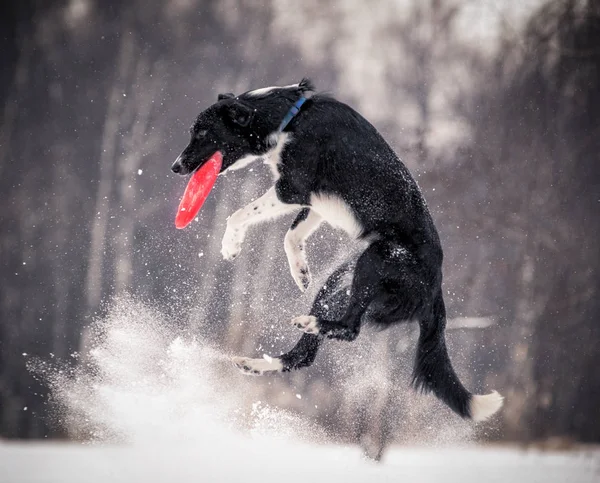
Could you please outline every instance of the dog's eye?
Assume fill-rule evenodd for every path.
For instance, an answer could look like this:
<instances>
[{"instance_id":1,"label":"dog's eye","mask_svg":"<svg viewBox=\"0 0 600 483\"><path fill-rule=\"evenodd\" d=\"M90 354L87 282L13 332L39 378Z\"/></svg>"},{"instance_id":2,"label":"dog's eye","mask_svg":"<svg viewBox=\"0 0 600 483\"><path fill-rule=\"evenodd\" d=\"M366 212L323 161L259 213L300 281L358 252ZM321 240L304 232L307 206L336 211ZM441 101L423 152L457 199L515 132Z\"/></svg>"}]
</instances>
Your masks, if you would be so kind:
<instances>
[{"instance_id":1,"label":"dog's eye","mask_svg":"<svg viewBox=\"0 0 600 483\"><path fill-rule=\"evenodd\" d=\"M199 138L205 137L207 133L207 130L201 130L195 135Z\"/></svg>"}]
</instances>

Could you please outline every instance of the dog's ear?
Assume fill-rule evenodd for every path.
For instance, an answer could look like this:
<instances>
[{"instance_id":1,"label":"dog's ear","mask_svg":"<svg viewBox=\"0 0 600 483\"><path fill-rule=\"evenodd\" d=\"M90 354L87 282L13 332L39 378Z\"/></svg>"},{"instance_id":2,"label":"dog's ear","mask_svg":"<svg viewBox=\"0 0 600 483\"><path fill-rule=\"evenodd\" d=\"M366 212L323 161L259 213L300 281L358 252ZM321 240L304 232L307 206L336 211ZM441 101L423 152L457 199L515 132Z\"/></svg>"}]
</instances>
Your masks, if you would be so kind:
<instances>
[{"instance_id":1,"label":"dog's ear","mask_svg":"<svg viewBox=\"0 0 600 483\"><path fill-rule=\"evenodd\" d=\"M234 98L236 96L232 93L220 93L222 94L218 94L218 101L230 99Z\"/></svg>"},{"instance_id":2,"label":"dog's ear","mask_svg":"<svg viewBox=\"0 0 600 483\"><path fill-rule=\"evenodd\" d=\"M239 102L233 102L228 108L228 114L231 120L235 123L243 127L247 127L252 119L254 112L251 108L246 105Z\"/></svg>"}]
</instances>

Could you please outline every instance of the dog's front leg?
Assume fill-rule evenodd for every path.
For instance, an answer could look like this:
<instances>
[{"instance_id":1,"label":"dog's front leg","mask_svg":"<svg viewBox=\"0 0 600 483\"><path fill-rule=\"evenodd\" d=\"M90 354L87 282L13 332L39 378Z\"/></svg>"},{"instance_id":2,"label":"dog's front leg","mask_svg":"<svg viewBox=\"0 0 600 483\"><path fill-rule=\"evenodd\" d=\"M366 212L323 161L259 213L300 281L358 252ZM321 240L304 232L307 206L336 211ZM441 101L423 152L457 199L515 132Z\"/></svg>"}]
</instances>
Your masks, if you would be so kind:
<instances>
[{"instance_id":1,"label":"dog's front leg","mask_svg":"<svg viewBox=\"0 0 600 483\"><path fill-rule=\"evenodd\" d=\"M292 277L302 292L306 290L310 284L311 280L311 276L307 261L305 250L305 241L318 227L322 221L320 215L308 208L304 208L298 215L285 236L284 245Z\"/></svg>"},{"instance_id":2,"label":"dog's front leg","mask_svg":"<svg viewBox=\"0 0 600 483\"><path fill-rule=\"evenodd\" d=\"M273 219L298 209L301 205L284 203L279 200L276 193L275 187L271 187L264 195L237 211L228 218L226 231L222 241L222 248L221 252L224 259L233 260L239 253L247 231L250 226L268 220Z\"/></svg>"}]
</instances>

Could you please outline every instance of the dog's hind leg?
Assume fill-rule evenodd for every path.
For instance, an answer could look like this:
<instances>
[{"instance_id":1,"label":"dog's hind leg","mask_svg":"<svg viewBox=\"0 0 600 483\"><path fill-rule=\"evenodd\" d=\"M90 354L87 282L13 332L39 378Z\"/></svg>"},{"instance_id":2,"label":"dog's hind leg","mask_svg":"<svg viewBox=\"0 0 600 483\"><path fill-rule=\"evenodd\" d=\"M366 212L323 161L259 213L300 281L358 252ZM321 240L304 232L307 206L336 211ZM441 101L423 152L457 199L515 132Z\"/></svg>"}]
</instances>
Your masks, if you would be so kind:
<instances>
[{"instance_id":1,"label":"dog's hind leg","mask_svg":"<svg viewBox=\"0 0 600 483\"><path fill-rule=\"evenodd\" d=\"M283 367L281 371L285 372L294 370L312 365L316 357L319 348L323 340L322 337L304 333L293 349L279 357Z\"/></svg>"},{"instance_id":2,"label":"dog's hind leg","mask_svg":"<svg viewBox=\"0 0 600 483\"><path fill-rule=\"evenodd\" d=\"M318 334L329 338L350 341L354 340L359 334L362 316L378 293L384 276L387 270L396 268L386 262L386 253L390 250L389 242L382 240L376 240L358 258L354 272L349 300L344 313L339 317L334 318L315 313L305 316L295 317L290 323L306 333L317 335Z\"/></svg>"},{"instance_id":3,"label":"dog's hind leg","mask_svg":"<svg viewBox=\"0 0 600 483\"><path fill-rule=\"evenodd\" d=\"M352 272L355 267L355 261L348 261L339 267L328 277L327 281L317 294L314 301L310 312L311 316L322 318L338 318L344 314L348 306L350 298L350 285ZM319 348L323 340L323 336L305 333L293 349L278 358L282 363L284 372L309 366L314 362Z\"/></svg>"},{"instance_id":4,"label":"dog's hind leg","mask_svg":"<svg viewBox=\"0 0 600 483\"><path fill-rule=\"evenodd\" d=\"M286 372L304 367L310 366L315 360L318 350L323 340L323 337L307 334L303 334L301 338L295 346L288 352L278 357L270 357L265 355L261 358L234 357L232 361L242 373L249 375L262 375L267 372Z\"/></svg>"},{"instance_id":5,"label":"dog's hind leg","mask_svg":"<svg viewBox=\"0 0 600 483\"><path fill-rule=\"evenodd\" d=\"M304 208L300 212L292 224L285 237L284 242L284 247L287 257L292 277L302 292L306 290L310 284L311 280L311 276L307 261L305 250L305 241L318 227L322 223L322 219L315 211L308 208Z\"/></svg>"},{"instance_id":6,"label":"dog's hind leg","mask_svg":"<svg viewBox=\"0 0 600 483\"><path fill-rule=\"evenodd\" d=\"M232 361L237 368L244 374L257 376L262 375L266 372L280 372L284 370L283 362L278 358L274 358L264 355L263 358L233 357Z\"/></svg>"},{"instance_id":7,"label":"dog's hind leg","mask_svg":"<svg viewBox=\"0 0 600 483\"><path fill-rule=\"evenodd\" d=\"M309 366L314 362L319 348L323 340L322 336L303 334L299 341L289 352L273 358L266 356L255 359L243 357L232 358L234 363L242 373L249 375L261 375L267 372L285 372ZM348 280L354 267L354 261L349 261L338 267L319 291L313 303L310 313L320 317L336 318L344 314L349 301L349 288L350 284Z\"/></svg>"}]
</instances>

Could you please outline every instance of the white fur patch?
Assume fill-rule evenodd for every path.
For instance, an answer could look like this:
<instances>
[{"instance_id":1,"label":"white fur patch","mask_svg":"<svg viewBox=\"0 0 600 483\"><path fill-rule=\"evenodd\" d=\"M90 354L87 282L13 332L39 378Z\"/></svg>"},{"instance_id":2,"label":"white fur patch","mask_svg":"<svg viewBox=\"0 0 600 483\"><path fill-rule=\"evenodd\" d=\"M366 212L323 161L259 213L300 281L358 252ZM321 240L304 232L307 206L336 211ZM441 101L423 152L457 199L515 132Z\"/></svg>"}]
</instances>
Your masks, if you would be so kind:
<instances>
[{"instance_id":1,"label":"white fur patch","mask_svg":"<svg viewBox=\"0 0 600 483\"><path fill-rule=\"evenodd\" d=\"M281 154L285 146L291 139L291 135L288 133L272 133L270 136L275 143L274 147L270 150L263 156L264 162L266 164L270 167L274 180L278 180L280 176L278 166L281 160Z\"/></svg>"},{"instance_id":2,"label":"white fur patch","mask_svg":"<svg viewBox=\"0 0 600 483\"><path fill-rule=\"evenodd\" d=\"M230 171L236 171L242 169L256 161L261 159L263 157L250 154L244 156L236 161L230 166L220 174Z\"/></svg>"},{"instance_id":3,"label":"white fur patch","mask_svg":"<svg viewBox=\"0 0 600 483\"><path fill-rule=\"evenodd\" d=\"M265 95L274 90L279 89L297 89L299 86L299 84L290 84L292 85L280 86L273 86L261 88L250 91L246 93L246 95L251 96L261 96Z\"/></svg>"},{"instance_id":4,"label":"white fur patch","mask_svg":"<svg viewBox=\"0 0 600 483\"><path fill-rule=\"evenodd\" d=\"M310 210L308 217L302 221L293 229L287 231L284 241L284 248L288 261L292 277L302 292L306 290L311 282L311 276L307 261L305 250L305 241L320 224L323 220L316 212Z\"/></svg>"},{"instance_id":5,"label":"white fur patch","mask_svg":"<svg viewBox=\"0 0 600 483\"><path fill-rule=\"evenodd\" d=\"M265 164L269 166L275 180L276 180L280 177L278 168L277 167L280 161L282 152L285 146L291 139L289 133L282 133L274 132L269 135L269 140L273 147L264 155L258 155L249 154L242 157L218 175L231 171L236 171L242 169L255 162L262 159Z\"/></svg>"},{"instance_id":6,"label":"white fur patch","mask_svg":"<svg viewBox=\"0 0 600 483\"><path fill-rule=\"evenodd\" d=\"M492 393L485 395L473 395L470 404L471 420L478 422L486 420L498 411L502 407L504 398L496 391L492 391Z\"/></svg>"},{"instance_id":7,"label":"white fur patch","mask_svg":"<svg viewBox=\"0 0 600 483\"><path fill-rule=\"evenodd\" d=\"M265 355L262 359L255 359L243 357L233 357L232 361L241 372L247 375L254 375L256 376L261 375L266 372L280 372L283 368L280 358L272 358Z\"/></svg>"},{"instance_id":8,"label":"white fur patch","mask_svg":"<svg viewBox=\"0 0 600 483\"><path fill-rule=\"evenodd\" d=\"M315 334L315 335L319 333L319 328L317 324L317 320L316 317L308 315L296 317L291 320L292 325L306 333L311 334Z\"/></svg>"},{"instance_id":9,"label":"white fur patch","mask_svg":"<svg viewBox=\"0 0 600 483\"><path fill-rule=\"evenodd\" d=\"M312 194L310 201L311 208L333 227L341 229L348 233L351 238L358 238L361 234L363 230L361 225L348 205L342 199L337 196L329 194Z\"/></svg>"},{"instance_id":10,"label":"white fur patch","mask_svg":"<svg viewBox=\"0 0 600 483\"><path fill-rule=\"evenodd\" d=\"M284 247L292 277L299 288L303 292L307 289L311 281L311 276L304 249L304 242L299 240L292 235L289 235L294 232L289 231L284 240Z\"/></svg>"}]
</instances>

